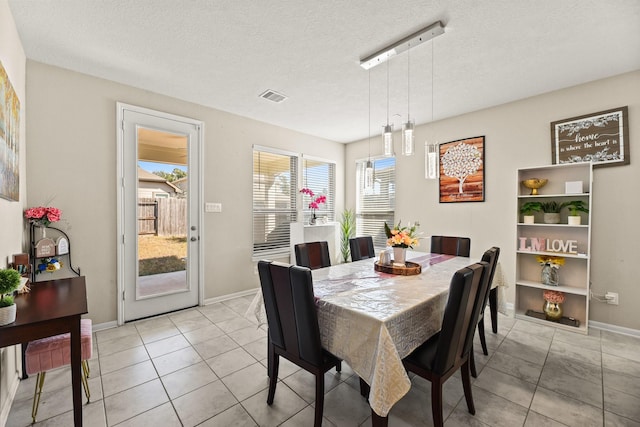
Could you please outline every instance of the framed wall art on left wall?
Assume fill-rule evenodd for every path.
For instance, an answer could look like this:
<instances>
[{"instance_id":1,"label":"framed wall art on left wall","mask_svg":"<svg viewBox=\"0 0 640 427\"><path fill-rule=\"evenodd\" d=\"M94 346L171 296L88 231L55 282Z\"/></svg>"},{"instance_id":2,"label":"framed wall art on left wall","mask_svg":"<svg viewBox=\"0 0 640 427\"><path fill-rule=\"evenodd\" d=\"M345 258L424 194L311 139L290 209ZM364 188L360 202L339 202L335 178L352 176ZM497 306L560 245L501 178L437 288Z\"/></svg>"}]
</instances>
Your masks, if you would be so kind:
<instances>
[{"instance_id":1,"label":"framed wall art on left wall","mask_svg":"<svg viewBox=\"0 0 640 427\"><path fill-rule=\"evenodd\" d=\"M20 102L10 81L2 63L0 61L0 197L14 201L19 201L19 140L20 118Z\"/></svg>"}]
</instances>

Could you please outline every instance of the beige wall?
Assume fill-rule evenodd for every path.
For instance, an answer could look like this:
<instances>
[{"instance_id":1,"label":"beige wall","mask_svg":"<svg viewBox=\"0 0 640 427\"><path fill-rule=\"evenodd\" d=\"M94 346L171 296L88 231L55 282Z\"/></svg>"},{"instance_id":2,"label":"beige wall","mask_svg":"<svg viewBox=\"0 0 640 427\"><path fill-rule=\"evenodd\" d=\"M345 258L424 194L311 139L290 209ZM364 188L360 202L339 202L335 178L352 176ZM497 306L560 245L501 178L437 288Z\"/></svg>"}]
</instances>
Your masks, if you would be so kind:
<instances>
[{"instance_id":1,"label":"beige wall","mask_svg":"<svg viewBox=\"0 0 640 427\"><path fill-rule=\"evenodd\" d=\"M344 181L344 145L298 133L278 127L127 86L35 62L27 61L27 78L29 109L29 155L27 163L29 178L29 204L39 204L53 197L52 204L62 210L63 228L67 222L74 263L87 278L89 313L95 323L114 321L116 316L116 105L118 101L205 121L204 166L204 201L219 202L223 205L222 213L204 213L204 232L202 236L205 258L205 298L213 298L259 287L252 260L252 145L257 144L337 160L337 212L342 209Z\"/></svg>"},{"instance_id":2,"label":"beige wall","mask_svg":"<svg viewBox=\"0 0 640 427\"><path fill-rule=\"evenodd\" d=\"M0 199L0 268L6 267L13 254L22 253L24 223L22 216L26 198L25 147L26 98L25 93L25 54L17 33L12 15L6 0L0 0L0 60L21 103L20 108L20 143L19 147L20 165L20 198L18 202ZM0 426L5 424L13 394L18 384L18 367L19 347L12 347L0 349Z\"/></svg>"},{"instance_id":3,"label":"beige wall","mask_svg":"<svg viewBox=\"0 0 640 427\"><path fill-rule=\"evenodd\" d=\"M551 164L550 122L576 116L628 105L631 165L594 169L592 241L592 291L602 294L606 291L619 292L620 306L611 306L591 300L590 320L640 330L640 316L636 313L640 298L640 283L633 270L638 259L637 245L640 240L640 228L635 221L640 203L636 195L640 174L640 71L561 90L449 119L435 122L432 126L419 126L416 131L417 155L409 158L397 157L397 193L396 218L405 221L419 220L425 236L433 234L470 236L472 243L472 256L479 257L485 249L493 245L501 246L501 263L511 286L507 289L508 301L513 303L515 294L515 267L516 169ZM484 203L438 204L438 182L424 179L424 141L428 138L444 142L485 135L486 198ZM346 161L346 207L355 207L354 161L367 157L367 141L347 145ZM372 148L373 155L382 151L377 137ZM424 243L421 249L428 248L428 243Z\"/></svg>"}]
</instances>

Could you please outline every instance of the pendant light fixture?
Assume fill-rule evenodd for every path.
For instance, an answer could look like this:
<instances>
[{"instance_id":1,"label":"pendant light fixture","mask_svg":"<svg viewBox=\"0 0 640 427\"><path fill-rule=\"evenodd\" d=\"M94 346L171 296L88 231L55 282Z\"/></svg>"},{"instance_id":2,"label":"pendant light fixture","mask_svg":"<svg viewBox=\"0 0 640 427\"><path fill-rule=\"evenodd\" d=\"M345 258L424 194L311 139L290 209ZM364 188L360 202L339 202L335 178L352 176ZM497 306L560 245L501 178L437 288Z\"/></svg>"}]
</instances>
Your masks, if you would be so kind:
<instances>
[{"instance_id":1,"label":"pendant light fixture","mask_svg":"<svg viewBox=\"0 0 640 427\"><path fill-rule=\"evenodd\" d=\"M407 84L407 93L408 91L407 100L408 107L407 110L407 122L403 124L402 135L402 155L407 156L413 155L415 151L414 146L414 121L410 117L410 53L411 45L409 44L407 52L407 77L408 75Z\"/></svg>"},{"instance_id":2,"label":"pendant light fixture","mask_svg":"<svg viewBox=\"0 0 640 427\"><path fill-rule=\"evenodd\" d=\"M364 188L369 191L373 189L374 181L374 168L373 163L371 160L371 84L370 69L368 72L368 84L369 88L368 101L369 105L368 120L368 159L365 165L364 174Z\"/></svg>"},{"instance_id":3,"label":"pendant light fixture","mask_svg":"<svg viewBox=\"0 0 640 427\"><path fill-rule=\"evenodd\" d=\"M387 120L387 124L383 128L382 140L383 142L383 155L387 157L391 157L394 155L393 150L394 146L393 135L393 125L389 123L389 62L387 58Z\"/></svg>"},{"instance_id":4,"label":"pendant light fixture","mask_svg":"<svg viewBox=\"0 0 640 427\"><path fill-rule=\"evenodd\" d=\"M439 144L434 139L432 135L432 143L425 142L425 179L437 179L439 172L438 159L439 161ZM433 134L434 106L434 100L435 96L434 91L434 40L431 40L431 117L430 126Z\"/></svg>"}]
</instances>

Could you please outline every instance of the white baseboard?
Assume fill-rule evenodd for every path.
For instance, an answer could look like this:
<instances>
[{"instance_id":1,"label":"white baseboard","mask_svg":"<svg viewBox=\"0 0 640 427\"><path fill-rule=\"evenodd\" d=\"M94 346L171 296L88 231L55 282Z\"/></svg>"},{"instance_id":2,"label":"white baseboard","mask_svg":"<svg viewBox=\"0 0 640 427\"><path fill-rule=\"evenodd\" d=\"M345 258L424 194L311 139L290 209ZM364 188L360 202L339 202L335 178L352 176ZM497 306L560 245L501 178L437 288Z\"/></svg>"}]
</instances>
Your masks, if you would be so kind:
<instances>
[{"instance_id":1,"label":"white baseboard","mask_svg":"<svg viewBox=\"0 0 640 427\"><path fill-rule=\"evenodd\" d=\"M238 292L217 297L205 299L202 305L207 305L224 301L239 297L251 295L255 295L259 288L255 288L249 290Z\"/></svg>"},{"instance_id":2,"label":"white baseboard","mask_svg":"<svg viewBox=\"0 0 640 427\"><path fill-rule=\"evenodd\" d=\"M108 329L114 328L118 326L117 321L113 321L97 324L93 324L92 327L92 331L95 332L103 330Z\"/></svg>"},{"instance_id":3,"label":"white baseboard","mask_svg":"<svg viewBox=\"0 0 640 427\"><path fill-rule=\"evenodd\" d=\"M589 327L593 327L593 328L611 332L637 337L640 337L640 330L623 327L596 321L589 320Z\"/></svg>"}]
</instances>

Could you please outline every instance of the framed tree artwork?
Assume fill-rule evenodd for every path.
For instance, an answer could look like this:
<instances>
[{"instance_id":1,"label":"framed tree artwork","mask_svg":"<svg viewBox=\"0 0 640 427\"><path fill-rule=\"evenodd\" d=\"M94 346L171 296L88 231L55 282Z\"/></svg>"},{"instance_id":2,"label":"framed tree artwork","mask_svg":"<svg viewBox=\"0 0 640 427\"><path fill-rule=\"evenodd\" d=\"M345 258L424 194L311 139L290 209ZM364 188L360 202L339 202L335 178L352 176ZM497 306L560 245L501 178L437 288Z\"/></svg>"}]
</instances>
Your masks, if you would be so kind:
<instances>
[{"instance_id":1,"label":"framed tree artwork","mask_svg":"<svg viewBox=\"0 0 640 427\"><path fill-rule=\"evenodd\" d=\"M629 145L628 106L618 108L557 121L551 123L552 159L553 164L584 162L591 162L594 168L601 167L623 165L630 163Z\"/></svg>"},{"instance_id":2,"label":"framed tree artwork","mask_svg":"<svg viewBox=\"0 0 640 427\"><path fill-rule=\"evenodd\" d=\"M441 144L439 148L440 174L439 181L440 203L469 202L484 202L484 148L485 136L472 137Z\"/></svg>"}]
</instances>

